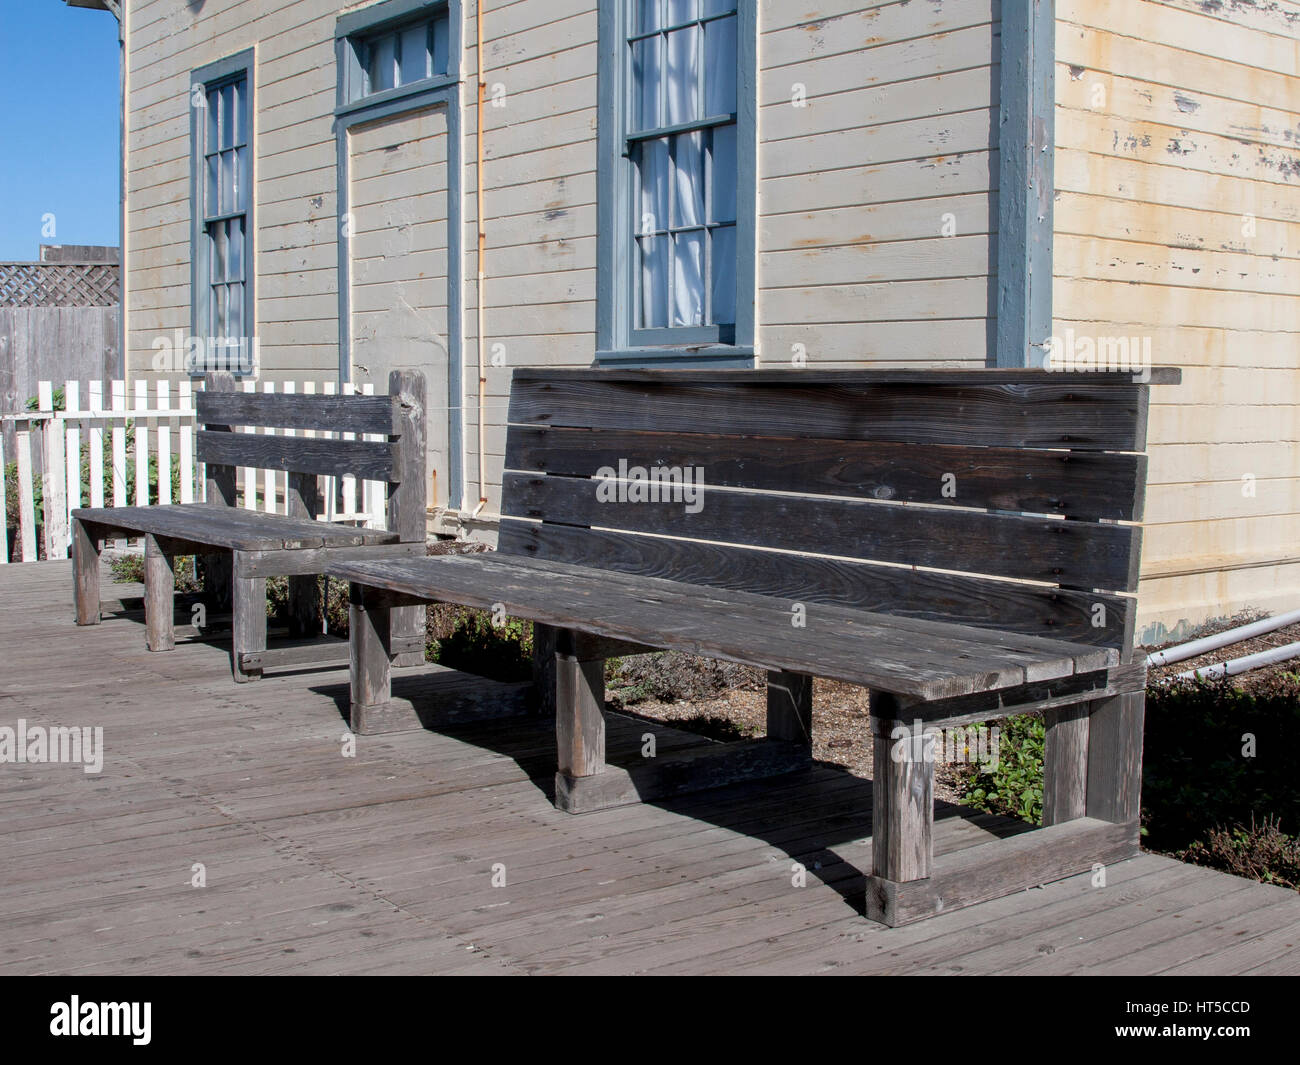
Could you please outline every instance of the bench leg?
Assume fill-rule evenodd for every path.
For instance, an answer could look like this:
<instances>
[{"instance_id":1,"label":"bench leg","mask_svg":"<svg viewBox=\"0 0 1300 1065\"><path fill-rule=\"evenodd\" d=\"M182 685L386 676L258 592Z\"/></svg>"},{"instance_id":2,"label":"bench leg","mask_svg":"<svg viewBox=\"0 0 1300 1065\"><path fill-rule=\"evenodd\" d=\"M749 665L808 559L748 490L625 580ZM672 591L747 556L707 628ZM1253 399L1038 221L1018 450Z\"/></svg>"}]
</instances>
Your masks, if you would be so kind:
<instances>
[{"instance_id":1,"label":"bench leg","mask_svg":"<svg viewBox=\"0 0 1300 1065\"><path fill-rule=\"evenodd\" d=\"M392 665L401 668L421 666L425 663L424 647L427 640L427 607L419 605L391 608L390 627L392 639L395 647L399 648L392 658Z\"/></svg>"},{"instance_id":2,"label":"bench leg","mask_svg":"<svg viewBox=\"0 0 1300 1065\"><path fill-rule=\"evenodd\" d=\"M297 637L319 635L321 630L320 624L322 605L319 578L316 574L288 576L288 598L289 630L291 635Z\"/></svg>"},{"instance_id":3,"label":"bench leg","mask_svg":"<svg viewBox=\"0 0 1300 1065\"><path fill-rule=\"evenodd\" d=\"M166 553L154 534L146 534L144 538L146 641L147 649L151 651L169 651L175 648L174 623L174 595L175 589L174 560Z\"/></svg>"},{"instance_id":4,"label":"bench leg","mask_svg":"<svg viewBox=\"0 0 1300 1065\"><path fill-rule=\"evenodd\" d=\"M94 625L100 623L100 543L94 532L78 519L74 519L72 533L72 560L74 575L74 600L77 625Z\"/></svg>"},{"instance_id":5,"label":"bench leg","mask_svg":"<svg viewBox=\"0 0 1300 1065\"><path fill-rule=\"evenodd\" d=\"M767 676L767 738L801 744L810 748L812 740L812 676L786 672L768 671Z\"/></svg>"},{"instance_id":6,"label":"bench leg","mask_svg":"<svg viewBox=\"0 0 1300 1065\"><path fill-rule=\"evenodd\" d=\"M561 650L555 653L555 713L558 761L556 781L556 806L560 809L576 813L593 807L585 800L585 793L591 790L590 784L605 768L606 732L604 710L604 659L581 660L577 655ZM592 803L606 806L605 800L592 796ZM560 646L564 648L565 642L561 633Z\"/></svg>"},{"instance_id":7,"label":"bench leg","mask_svg":"<svg viewBox=\"0 0 1300 1065\"><path fill-rule=\"evenodd\" d=\"M532 681L531 706L536 713L545 717L554 717L556 709L556 656L558 631L555 627L541 623L534 623L532 641Z\"/></svg>"},{"instance_id":8,"label":"bench leg","mask_svg":"<svg viewBox=\"0 0 1300 1065\"><path fill-rule=\"evenodd\" d=\"M1045 741L1043 779L1043 807L1042 822L1044 826L1060 824L1087 815L1087 788L1090 710L1094 703L1079 703L1045 711Z\"/></svg>"},{"instance_id":9,"label":"bench leg","mask_svg":"<svg viewBox=\"0 0 1300 1065\"><path fill-rule=\"evenodd\" d=\"M234 576L232 580L232 651L234 679L239 683L260 679L263 673L259 655L267 649L267 619L266 578ZM241 569L239 553L235 551L233 561L234 572L238 573ZM248 655L259 656L258 665L246 664L245 659Z\"/></svg>"},{"instance_id":10,"label":"bench leg","mask_svg":"<svg viewBox=\"0 0 1300 1065\"><path fill-rule=\"evenodd\" d=\"M1130 857L1139 853L1140 797L1144 723L1145 691L1137 691L1089 703L1087 753L1086 815L1090 818L1126 826Z\"/></svg>"},{"instance_id":11,"label":"bench leg","mask_svg":"<svg viewBox=\"0 0 1300 1065\"><path fill-rule=\"evenodd\" d=\"M892 701L887 694L871 691L873 755L872 875L867 878L866 905L867 917L890 924L889 901L900 884L930 878L933 861L933 802L934 736L923 732L917 736L915 723L899 720L891 715Z\"/></svg>"},{"instance_id":12,"label":"bench leg","mask_svg":"<svg viewBox=\"0 0 1300 1065\"><path fill-rule=\"evenodd\" d=\"M367 601L367 589L353 583L350 592L349 618L350 636L350 726L354 733L365 734L388 731L384 726L391 704L390 608Z\"/></svg>"}]
</instances>

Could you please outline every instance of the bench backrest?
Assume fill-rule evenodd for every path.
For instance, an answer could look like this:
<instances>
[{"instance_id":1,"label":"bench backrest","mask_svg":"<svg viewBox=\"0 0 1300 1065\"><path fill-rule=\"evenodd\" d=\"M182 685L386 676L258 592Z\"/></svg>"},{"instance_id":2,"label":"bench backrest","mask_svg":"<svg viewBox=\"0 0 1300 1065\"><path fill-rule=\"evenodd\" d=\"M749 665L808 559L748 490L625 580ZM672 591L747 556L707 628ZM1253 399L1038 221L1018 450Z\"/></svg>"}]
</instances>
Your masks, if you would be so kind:
<instances>
[{"instance_id":1,"label":"bench backrest","mask_svg":"<svg viewBox=\"0 0 1300 1065\"><path fill-rule=\"evenodd\" d=\"M410 371L392 371L387 396L247 393L236 391L231 374L210 374L196 400L197 423L196 455L207 467L208 501L235 505L235 470L240 467L288 472L289 515L315 519L322 510L318 477L352 475L358 479L385 482L387 489L389 530L398 533L402 541L422 541L426 535L425 505L426 387L422 374ZM294 436L232 431L240 427L296 431ZM324 434L378 435L382 440L336 439Z\"/></svg>"},{"instance_id":2,"label":"bench backrest","mask_svg":"<svg viewBox=\"0 0 1300 1065\"><path fill-rule=\"evenodd\" d=\"M1131 650L1141 537L1141 521L1146 475L1145 441L1149 388L1126 374L1002 370L948 371L654 371L515 370L510 400L499 551L547 560L909 616L953 621ZM705 490L696 507L662 488L631 486L642 470L700 469ZM1178 371L1152 371L1160 381L1175 381Z\"/></svg>"}]
</instances>

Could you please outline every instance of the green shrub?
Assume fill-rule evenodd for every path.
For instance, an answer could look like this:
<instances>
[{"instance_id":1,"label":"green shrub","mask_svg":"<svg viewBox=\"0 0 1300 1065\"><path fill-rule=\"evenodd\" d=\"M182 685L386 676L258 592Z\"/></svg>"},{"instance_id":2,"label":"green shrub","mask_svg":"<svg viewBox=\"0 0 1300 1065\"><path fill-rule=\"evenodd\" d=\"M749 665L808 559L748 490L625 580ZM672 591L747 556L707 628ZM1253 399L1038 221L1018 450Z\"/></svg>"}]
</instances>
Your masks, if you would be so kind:
<instances>
[{"instance_id":1,"label":"green shrub","mask_svg":"<svg viewBox=\"0 0 1300 1065\"><path fill-rule=\"evenodd\" d=\"M1278 830L1291 836L1300 833L1300 699L1285 691L1263 694L1246 693L1226 683L1203 683L1148 688L1144 747L1143 812L1150 847L1171 853L1205 838L1210 828L1244 826L1269 817L1277 818ZM1253 758L1243 753L1248 736L1253 737Z\"/></svg>"},{"instance_id":2,"label":"green shrub","mask_svg":"<svg viewBox=\"0 0 1300 1065\"><path fill-rule=\"evenodd\" d=\"M997 765L990 773L979 772L979 767L973 766L963 771L964 802L983 811L1014 817L1036 825L1042 822L1042 790L1045 726L1041 715L1019 715L997 723L1000 730Z\"/></svg>"},{"instance_id":3,"label":"green shrub","mask_svg":"<svg viewBox=\"0 0 1300 1065\"><path fill-rule=\"evenodd\" d=\"M1300 838L1281 832L1276 817L1266 817L1261 825L1252 820L1250 825L1211 829L1204 840L1198 840L1174 855L1181 860L1220 869L1235 875L1300 890Z\"/></svg>"},{"instance_id":4,"label":"green shrub","mask_svg":"<svg viewBox=\"0 0 1300 1065\"><path fill-rule=\"evenodd\" d=\"M113 558L110 564L110 572L115 583L144 583L144 560L141 554L127 554ZM201 590L201 582L197 574L194 556L177 556L174 561L175 587L178 592L196 592Z\"/></svg>"},{"instance_id":5,"label":"green shrub","mask_svg":"<svg viewBox=\"0 0 1300 1065\"><path fill-rule=\"evenodd\" d=\"M532 673L532 623L508 617L501 626L492 625L492 616L486 611L466 609L456 621L450 634L430 641L429 658L445 666L502 681L530 680Z\"/></svg>"},{"instance_id":6,"label":"green shrub","mask_svg":"<svg viewBox=\"0 0 1300 1065\"><path fill-rule=\"evenodd\" d=\"M1146 846L1179 858L1271 883L1300 888L1300 699L1284 675L1274 689L1247 692L1220 681L1147 688L1143 761L1142 832ZM991 776L969 770L962 775L963 801L977 808L1041 823L1044 728L1041 718L1024 716L1002 721L998 767Z\"/></svg>"}]
</instances>

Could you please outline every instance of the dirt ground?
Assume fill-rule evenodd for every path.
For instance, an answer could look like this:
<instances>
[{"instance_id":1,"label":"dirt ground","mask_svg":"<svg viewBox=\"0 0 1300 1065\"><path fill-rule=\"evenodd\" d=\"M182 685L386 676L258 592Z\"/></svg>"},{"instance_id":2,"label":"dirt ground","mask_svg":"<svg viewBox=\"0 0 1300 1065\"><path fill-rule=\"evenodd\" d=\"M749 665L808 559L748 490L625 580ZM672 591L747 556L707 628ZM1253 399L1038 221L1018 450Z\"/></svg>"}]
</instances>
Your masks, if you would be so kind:
<instances>
[{"instance_id":1,"label":"dirt ground","mask_svg":"<svg viewBox=\"0 0 1300 1065\"><path fill-rule=\"evenodd\" d=\"M736 686L714 693L701 693L669 702L655 698L627 703L620 688L610 687L611 704L622 712L661 722L665 722L718 739L756 738L766 735L766 695L761 672L731 666L736 673L749 675L736 678ZM868 710L868 693L864 688L816 678L813 691L813 756L817 761L842 768L867 780L872 776L873 747ZM941 800L956 803L961 798L954 773L947 765L936 765L935 794ZM676 670L687 668L678 663ZM673 659L687 659L674 654Z\"/></svg>"},{"instance_id":2,"label":"dirt ground","mask_svg":"<svg viewBox=\"0 0 1300 1065\"><path fill-rule=\"evenodd\" d=\"M722 740L765 736L765 693L761 671L673 654L626 660L609 684L610 703L622 712L664 722ZM818 761L842 767L860 777L871 778L873 751L866 689L821 679L814 681L813 716L813 754ZM1300 641L1300 623L1175 665L1150 670L1149 683L1158 683L1180 672ZM1300 698L1300 658L1231 679L1235 686L1253 692L1290 691ZM936 766L935 794L941 800L958 803L961 792L954 768L941 763ZM1190 638L1199 638L1259 619L1259 614L1209 622ZM686 692L675 699L664 695L644 698L645 674L649 673L656 662L654 688ZM1161 648L1142 648L1146 654Z\"/></svg>"}]
</instances>

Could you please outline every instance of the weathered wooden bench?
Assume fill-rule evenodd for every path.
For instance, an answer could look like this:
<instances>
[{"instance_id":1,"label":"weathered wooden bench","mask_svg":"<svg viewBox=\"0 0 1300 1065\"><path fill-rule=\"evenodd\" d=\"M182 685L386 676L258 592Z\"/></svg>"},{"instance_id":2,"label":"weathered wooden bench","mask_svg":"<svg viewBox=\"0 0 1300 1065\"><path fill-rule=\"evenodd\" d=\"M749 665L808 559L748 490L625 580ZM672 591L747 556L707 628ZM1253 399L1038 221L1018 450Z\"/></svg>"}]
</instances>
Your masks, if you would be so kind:
<instances>
[{"instance_id":1,"label":"weathered wooden bench","mask_svg":"<svg viewBox=\"0 0 1300 1065\"><path fill-rule=\"evenodd\" d=\"M536 622L539 681L554 698L558 746L557 807L579 813L809 765L813 675L869 687L874 753L870 917L894 925L1077 873L1137 853L1145 664L1131 651L1141 529L1144 492L1148 385L1123 374L1028 371L515 371L511 394L499 550L493 555L338 563L329 571L351 581L353 727L390 728L390 609L437 600L495 609ZM604 762L604 658L661 647L750 664L768 670L768 738L616 768ZM935 858L932 852L934 728L1044 710L1047 724L1043 828ZM701 472L703 497L671 492L672 477L643 478L656 470ZM1174 371L1154 371L1153 382L1176 383Z\"/></svg>"},{"instance_id":2,"label":"weathered wooden bench","mask_svg":"<svg viewBox=\"0 0 1300 1065\"><path fill-rule=\"evenodd\" d=\"M100 550L104 540L144 537L146 644L154 652L174 649L175 556L202 555L220 588L211 590L232 609L232 665L236 681L255 680L269 667L320 663L319 648L267 648L266 577L288 576L293 632L312 632L322 608L317 577L331 558L407 558L425 554L425 381L419 373L395 371L390 376L388 396L236 393L230 374L210 374L197 398L196 456L206 467L206 502L192 504L74 509L72 551L77 625L92 625L100 622ZM388 529L369 529L317 520L322 511L321 476L348 476L387 483ZM235 476L237 467L287 471L288 515L272 514L235 507ZM414 665L424 662L424 610L401 610L394 621L395 665ZM234 432L235 426L294 430L295 436ZM354 434L356 439L329 438L329 433Z\"/></svg>"}]
</instances>

